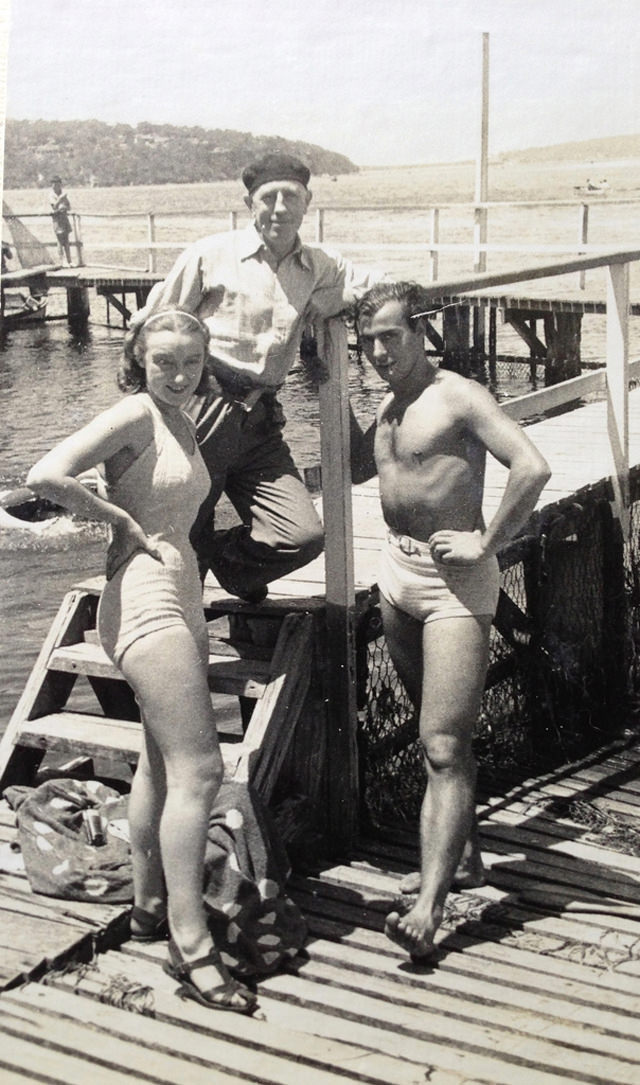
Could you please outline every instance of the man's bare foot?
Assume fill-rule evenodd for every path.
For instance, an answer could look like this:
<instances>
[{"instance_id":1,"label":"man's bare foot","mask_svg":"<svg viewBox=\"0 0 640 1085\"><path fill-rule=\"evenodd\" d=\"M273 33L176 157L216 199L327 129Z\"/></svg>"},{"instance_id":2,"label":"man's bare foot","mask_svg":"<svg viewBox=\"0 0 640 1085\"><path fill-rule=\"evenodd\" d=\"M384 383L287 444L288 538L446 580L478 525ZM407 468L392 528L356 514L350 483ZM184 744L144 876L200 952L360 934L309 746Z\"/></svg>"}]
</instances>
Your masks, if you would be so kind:
<instances>
[{"instance_id":1,"label":"man's bare foot","mask_svg":"<svg viewBox=\"0 0 640 1085\"><path fill-rule=\"evenodd\" d=\"M486 870L483 863L477 827L475 824L465 845L450 887L451 891L470 889L480 887L486 884L487 880ZM402 894L414 894L420 892L421 880L421 873L413 872L401 880L399 888Z\"/></svg>"},{"instance_id":2,"label":"man's bare foot","mask_svg":"<svg viewBox=\"0 0 640 1085\"><path fill-rule=\"evenodd\" d=\"M485 885L487 881L487 875L480 851L468 846L464 851L455 873L451 888L461 890L475 888Z\"/></svg>"},{"instance_id":3,"label":"man's bare foot","mask_svg":"<svg viewBox=\"0 0 640 1085\"><path fill-rule=\"evenodd\" d=\"M462 861L455 873L451 886L451 890L461 890L481 887L487 883L486 871L481 862L479 867L467 867ZM412 872L404 877L399 885L400 893L408 895L415 894L420 891L421 881L421 872Z\"/></svg>"},{"instance_id":4,"label":"man's bare foot","mask_svg":"<svg viewBox=\"0 0 640 1085\"><path fill-rule=\"evenodd\" d=\"M432 957L434 953L433 938L442 916L435 918L422 912L418 907L415 907L402 917L397 911L392 911L387 915L385 923L385 933L388 938L409 952L412 958L417 961L423 961Z\"/></svg>"}]
</instances>

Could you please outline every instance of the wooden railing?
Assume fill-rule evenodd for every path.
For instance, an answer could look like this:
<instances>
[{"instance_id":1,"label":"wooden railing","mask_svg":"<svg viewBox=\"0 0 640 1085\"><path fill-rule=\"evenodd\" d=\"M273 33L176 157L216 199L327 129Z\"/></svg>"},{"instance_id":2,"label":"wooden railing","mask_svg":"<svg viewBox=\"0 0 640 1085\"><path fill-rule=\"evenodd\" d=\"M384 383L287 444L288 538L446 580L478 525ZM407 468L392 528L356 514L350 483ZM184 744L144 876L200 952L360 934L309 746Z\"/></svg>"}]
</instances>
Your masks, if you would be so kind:
<instances>
[{"instance_id":1,"label":"wooden railing","mask_svg":"<svg viewBox=\"0 0 640 1085\"><path fill-rule=\"evenodd\" d=\"M386 242L361 242L348 247L364 252L423 252L427 260L426 277L428 282L439 281L439 258L441 254L471 253L471 266L477 270L485 263L487 254L558 255L600 253L606 246L589 242L590 207L640 206L640 201L632 198L620 199L607 196L589 200L462 202L405 206L390 204L356 206L345 204L317 207L314 213L314 237L319 244L327 239L327 216L336 213L374 213L379 214L405 212L409 215L429 214L429 236L420 241L404 243ZM160 251L183 251L187 241L157 241L157 218L162 217L163 221L193 218L227 219L229 229L237 229L241 215L243 222L247 215L234 210L206 208L198 211L98 212L71 212L74 234L72 245L76 251L78 264L83 265L83 231L92 221L136 220L146 224L146 241L132 241L127 240L87 241L87 247L96 252L106 252L114 250L146 253L146 267L126 270L143 270L154 273L157 269L156 255ZM565 242L546 243L541 241L516 243L483 241L489 230L491 212L509 209L575 208L577 219L577 232ZM441 226L441 212L469 210L471 238L470 242L444 242L440 240ZM51 220L50 214L28 213L17 216L23 219ZM585 279L583 270L579 278L580 286L584 289ZM44 240L46 246L56 248L56 241Z\"/></svg>"},{"instance_id":2,"label":"wooden railing","mask_svg":"<svg viewBox=\"0 0 640 1085\"><path fill-rule=\"evenodd\" d=\"M604 370L592 372L509 401L502 407L511 418L520 419L574 402L588 392L606 388L608 409L608 425L612 478L616 500L616 511L626 536L628 529L629 426L628 395L630 380L640 375L640 361L630 367L628 349L628 326L630 305L629 282L629 265L640 259L640 250L624 250L591 256L577 257L570 260L501 273L487 273L438 283L437 294L449 296L505 285L602 268L606 268L606 364Z\"/></svg>"}]
</instances>

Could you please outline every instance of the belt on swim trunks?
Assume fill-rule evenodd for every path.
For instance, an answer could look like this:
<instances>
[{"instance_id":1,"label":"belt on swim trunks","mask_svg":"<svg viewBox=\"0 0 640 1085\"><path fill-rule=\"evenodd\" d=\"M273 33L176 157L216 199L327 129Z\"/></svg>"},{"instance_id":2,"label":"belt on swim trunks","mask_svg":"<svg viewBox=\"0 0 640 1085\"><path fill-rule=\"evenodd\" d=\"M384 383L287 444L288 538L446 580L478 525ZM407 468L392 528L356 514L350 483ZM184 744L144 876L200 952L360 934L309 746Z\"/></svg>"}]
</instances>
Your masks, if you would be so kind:
<instances>
[{"instance_id":1,"label":"belt on swim trunks","mask_svg":"<svg viewBox=\"0 0 640 1085\"><path fill-rule=\"evenodd\" d=\"M405 555L418 554L431 557L431 550L428 543L416 540L407 535L400 535L388 529L387 534L387 538L390 544L398 547Z\"/></svg>"}]
</instances>

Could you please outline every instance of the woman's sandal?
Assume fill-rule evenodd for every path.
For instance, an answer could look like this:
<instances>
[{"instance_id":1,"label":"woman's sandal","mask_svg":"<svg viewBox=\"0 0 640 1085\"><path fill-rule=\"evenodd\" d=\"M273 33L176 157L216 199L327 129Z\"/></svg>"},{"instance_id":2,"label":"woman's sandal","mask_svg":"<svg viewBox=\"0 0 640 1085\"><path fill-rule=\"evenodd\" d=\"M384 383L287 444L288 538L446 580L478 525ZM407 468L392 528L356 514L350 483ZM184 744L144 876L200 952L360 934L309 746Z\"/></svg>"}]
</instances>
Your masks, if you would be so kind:
<instances>
[{"instance_id":1,"label":"woman's sandal","mask_svg":"<svg viewBox=\"0 0 640 1085\"><path fill-rule=\"evenodd\" d=\"M256 996L247 988L231 977L227 980L205 991L200 990L192 980L191 975L194 970L206 965L211 965L220 970L225 970L219 954L215 948L208 954L193 961L185 961L174 941L169 940L169 959L162 965L165 972L181 984L177 994L183 999L189 998L207 1007L248 1015L252 1014L258 1006ZM242 1004L231 1001L235 995L239 995L243 1000Z\"/></svg>"},{"instance_id":2,"label":"woman's sandal","mask_svg":"<svg viewBox=\"0 0 640 1085\"><path fill-rule=\"evenodd\" d=\"M129 941L141 943L148 943L165 940L169 937L168 919L166 915L158 916L134 905L129 915ZM134 932L131 925L133 921L137 928Z\"/></svg>"}]
</instances>

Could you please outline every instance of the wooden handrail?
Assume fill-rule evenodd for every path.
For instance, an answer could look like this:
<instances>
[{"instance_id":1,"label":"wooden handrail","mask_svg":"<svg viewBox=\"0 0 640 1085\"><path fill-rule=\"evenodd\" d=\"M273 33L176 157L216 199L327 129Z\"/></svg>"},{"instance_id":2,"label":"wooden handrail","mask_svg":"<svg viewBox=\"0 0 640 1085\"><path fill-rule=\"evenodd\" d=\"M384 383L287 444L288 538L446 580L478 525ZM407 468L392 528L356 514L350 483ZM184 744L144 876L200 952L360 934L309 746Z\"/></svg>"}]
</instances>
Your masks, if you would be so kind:
<instances>
[{"instance_id":1,"label":"wooden handrail","mask_svg":"<svg viewBox=\"0 0 640 1085\"><path fill-rule=\"evenodd\" d=\"M537 208L569 208L621 206L640 204L638 197L594 197L584 194L577 198L564 200L501 200L441 202L433 202L421 204L409 203L347 204L312 205L324 214L351 212L405 211L412 214L437 210L483 209L487 210ZM229 208L203 208L160 210L154 207L147 210L114 212L102 212L80 209L76 212L86 218L105 219L142 218L151 213L167 218L195 216L200 217L226 217L231 213ZM13 217L23 218L51 218L51 212L20 212Z\"/></svg>"},{"instance_id":2,"label":"wooden handrail","mask_svg":"<svg viewBox=\"0 0 640 1085\"><path fill-rule=\"evenodd\" d=\"M431 283L424 288L435 297L440 296L453 297L462 294L520 282L524 282L613 265L625 265L640 259L640 249L603 251L598 254L574 257L568 260L539 265L533 265L517 271L512 270L504 272L488 272Z\"/></svg>"},{"instance_id":3,"label":"wooden handrail","mask_svg":"<svg viewBox=\"0 0 640 1085\"><path fill-rule=\"evenodd\" d=\"M392 212L416 214L422 212L430 214L430 237L418 242L342 243L345 252L409 252L424 253L428 258L428 277L433 283L438 279L438 253L469 253L473 255L476 272L481 269L489 253L512 253L548 255L573 253L607 255L607 246L588 243L588 215L594 201L583 195L579 199L563 200L499 201L471 201L407 206L387 203L364 205L343 204L317 207L315 218L315 240L322 243L325 233L325 216L331 212ZM487 214L489 210L571 206L579 210L578 236L565 243L494 243L486 240L488 225ZM227 217L231 229L237 228L239 211L222 208L204 208L187 210L102 212L74 211L74 222L79 233L82 219L112 221L137 219L147 223L147 239L139 242L121 241L90 243L90 247L98 252L113 249L147 252L147 271L155 270L155 254L158 249L169 252L182 250L187 242L157 241L155 231L156 220L210 216L219 219ZM442 210L473 209L473 220L469 225L472 236L468 242L439 242L439 215ZM606 206L640 204L640 200L634 198L620 199L606 196ZM21 214L17 217L29 219L50 219L51 213L42 211ZM599 265L578 265L579 285L585 287L585 269ZM528 278L541 278L541 269L537 269ZM74 243L81 257L82 245ZM43 242L52 246L55 242Z\"/></svg>"}]
</instances>

